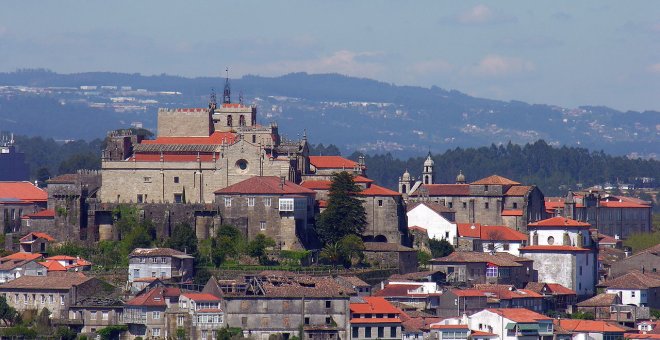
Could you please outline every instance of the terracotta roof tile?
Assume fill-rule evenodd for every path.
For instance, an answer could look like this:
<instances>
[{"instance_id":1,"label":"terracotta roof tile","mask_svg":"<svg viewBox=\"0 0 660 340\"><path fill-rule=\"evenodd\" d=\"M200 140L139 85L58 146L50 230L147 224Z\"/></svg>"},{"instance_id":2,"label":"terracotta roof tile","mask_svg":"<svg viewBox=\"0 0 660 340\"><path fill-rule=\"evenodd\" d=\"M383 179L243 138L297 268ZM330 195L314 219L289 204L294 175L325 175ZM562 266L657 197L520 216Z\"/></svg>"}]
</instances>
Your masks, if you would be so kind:
<instances>
[{"instance_id":1,"label":"terracotta roof tile","mask_svg":"<svg viewBox=\"0 0 660 340\"><path fill-rule=\"evenodd\" d=\"M589 320L567 319L562 319L554 321L557 323L563 328L569 331L576 332L601 333L621 333L625 332L628 328L623 328L615 324L600 320Z\"/></svg>"},{"instance_id":2,"label":"terracotta roof tile","mask_svg":"<svg viewBox=\"0 0 660 340\"><path fill-rule=\"evenodd\" d=\"M456 251L445 257L433 259L432 262L436 264L451 263L463 263L467 262L472 263L491 263L497 266L504 267L517 267L522 266L521 262L529 262L533 260L521 257L520 257L507 253L497 253L493 254L480 252L468 252Z\"/></svg>"},{"instance_id":3,"label":"terracotta roof tile","mask_svg":"<svg viewBox=\"0 0 660 340\"><path fill-rule=\"evenodd\" d=\"M528 194L534 187L533 186L515 185L509 188L504 194L506 195L504 196L524 196Z\"/></svg>"},{"instance_id":4,"label":"terracotta roof tile","mask_svg":"<svg viewBox=\"0 0 660 340\"><path fill-rule=\"evenodd\" d=\"M358 314L401 314L401 311L395 307L389 302L385 299L381 297L375 297L362 297L363 302L354 302L350 303L350 312ZM398 321L402 320L397 319Z\"/></svg>"},{"instance_id":5,"label":"terracotta roof tile","mask_svg":"<svg viewBox=\"0 0 660 340\"><path fill-rule=\"evenodd\" d=\"M55 241L55 239L51 236L45 233L41 232L32 232L22 237L19 241L22 242L28 242L40 238L44 239L50 242Z\"/></svg>"},{"instance_id":6,"label":"terracotta roof tile","mask_svg":"<svg viewBox=\"0 0 660 340\"><path fill-rule=\"evenodd\" d=\"M423 184L420 188L413 193L413 196L422 196L422 192L425 191L427 192L429 196L465 196L469 195L469 184Z\"/></svg>"},{"instance_id":7,"label":"terracotta roof tile","mask_svg":"<svg viewBox=\"0 0 660 340\"><path fill-rule=\"evenodd\" d=\"M523 241L527 240L527 235L521 232L512 229L506 226L487 226L485 225L480 228L480 239L484 240L511 241Z\"/></svg>"},{"instance_id":8,"label":"terracotta roof tile","mask_svg":"<svg viewBox=\"0 0 660 340\"><path fill-rule=\"evenodd\" d=\"M564 217L558 216L528 224L529 227L566 227L585 228L589 228L592 226L587 223L578 221Z\"/></svg>"},{"instance_id":9,"label":"terracotta roof tile","mask_svg":"<svg viewBox=\"0 0 660 340\"><path fill-rule=\"evenodd\" d=\"M660 287L660 278L651 276L651 275L644 274L637 270L633 270L623 275L613 279L609 280L601 285L612 289L647 289L651 288Z\"/></svg>"},{"instance_id":10,"label":"terracotta roof tile","mask_svg":"<svg viewBox=\"0 0 660 340\"><path fill-rule=\"evenodd\" d=\"M46 289L67 290L74 286L78 285L92 279L79 273L61 273L60 275L54 276L46 276L37 278L30 276L22 276L6 283L0 285L0 290L13 289L22 289L31 290Z\"/></svg>"},{"instance_id":11,"label":"terracotta roof tile","mask_svg":"<svg viewBox=\"0 0 660 340\"><path fill-rule=\"evenodd\" d=\"M181 144L204 145L219 145L225 143L229 144L233 143L236 139L237 134L230 132L226 132L214 131L210 136L206 137L159 137L153 140L143 140L140 144Z\"/></svg>"},{"instance_id":12,"label":"terracotta roof tile","mask_svg":"<svg viewBox=\"0 0 660 340\"><path fill-rule=\"evenodd\" d=\"M358 195L369 196L401 196L401 193L392 190L373 184L372 184L367 188L358 193Z\"/></svg>"},{"instance_id":13,"label":"terracotta roof tile","mask_svg":"<svg viewBox=\"0 0 660 340\"><path fill-rule=\"evenodd\" d=\"M468 325L461 325L463 324L457 325L451 325L433 324L435 325L431 325L431 329L468 329Z\"/></svg>"},{"instance_id":14,"label":"terracotta roof tile","mask_svg":"<svg viewBox=\"0 0 660 340\"><path fill-rule=\"evenodd\" d=\"M486 296L484 291L477 289L452 289L451 292L457 296L464 297L484 297Z\"/></svg>"},{"instance_id":15,"label":"terracotta roof tile","mask_svg":"<svg viewBox=\"0 0 660 340\"><path fill-rule=\"evenodd\" d=\"M523 210L509 209L511 210L502 210L501 215L502 216L523 216Z\"/></svg>"},{"instance_id":16,"label":"terracotta roof tile","mask_svg":"<svg viewBox=\"0 0 660 340\"><path fill-rule=\"evenodd\" d=\"M457 229L459 237L481 238L481 224L479 223L457 223Z\"/></svg>"},{"instance_id":17,"label":"terracotta roof tile","mask_svg":"<svg viewBox=\"0 0 660 340\"><path fill-rule=\"evenodd\" d=\"M189 299L198 302L220 302L221 300L220 298L214 295L207 293L185 293L180 296L184 296Z\"/></svg>"},{"instance_id":18,"label":"terracotta roof tile","mask_svg":"<svg viewBox=\"0 0 660 340\"><path fill-rule=\"evenodd\" d=\"M358 163L340 156L309 156L309 163L318 169L352 169L359 165Z\"/></svg>"},{"instance_id":19,"label":"terracotta roof tile","mask_svg":"<svg viewBox=\"0 0 660 340\"><path fill-rule=\"evenodd\" d=\"M371 285L370 285L356 276L339 276L336 278L340 281L344 281L350 284L355 287L371 287Z\"/></svg>"},{"instance_id":20,"label":"terracotta roof tile","mask_svg":"<svg viewBox=\"0 0 660 340\"><path fill-rule=\"evenodd\" d=\"M531 323L543 320L552 320L552 318L546 316L532 311L524 308L490 308L486 310L502 316L515 322L526 323Z\"/></svg>"},{"instance_id":21,"label":"terracotta roof tile","mask_svg":"<svg viewBox=\"0 0 660 340\"><path fill-rule=\"evenodd\" d=\"M67 269L61 264L57 261L51 260L52 261L38 262L38 263L45 267L49 272L52 271L67 271Z\"/></svg>"},{"instance_id":22,"label":"terracotta roof tile","mask_svg":"<svg viewBox=\"0 0 660 340\"><path fill-rule=\"evenodd\" d=\"M617 294L611 294L603 293L595 296L591 298L578 303L577 306L580 307L608 307L612 305L621 302Z\"/></svg>"},{"instance_id":23,"label":"terracotta roof tile","mask_svg":"<svg viewBox=\"0 0 660 340\"><path fill-rule=\"evenodd\" d=\"M132 299L126 302L127 307L128 306L157 307L167 307L167 304L165 300L165 287L159 287L152 289L147 292L137 296Z\"/></svg>"},{"instance_id":24,"label":"terracotta roof tile","mask_svg":"<svg viewBox=\"0 0 660 340\"><path fill-rule=\"evenodd\" d=\"M32 202L45 202L48 196L46 191L39 188L30 182L24 181L0 181L0 201L13 200Z\"/></svg>"},{"instance_id":25,"label":"terracotta roof tile","mask_svg":"<svg viewBox=\"0 0 660 340\"><path fill-rule=\"evenodd\" d=\"M300 186L313 190L329 190L331 185L331 181L329 180L304 180L300 185Z\"/></svg>"},{"instance_id":26,"label":"terracotta roof tile","mask_svg":"<svg viewBox=\"0 0 660 340\"><path fill-rule=\"evenodd\" d=\"M75 183L75 181L79 178L79 174L63 174L47 180L48 185L49 184L70 183Z\"/></svg>"},{"instance_id":27,"label":"terracotta roof tile","mask_svg":"<svg viewBox=\"0 0 660 340\"><path fill-rule=\"evenodd\" d=\"M279 195L302 194L308 195L315 194L315 191L296 184L290 181L286 180L282 186L281 179L276 176L255 176L222 189L215 191L215 194L270 194Z\"/></svg>"},{"instance_id":28,"label":"terracotta roof tile","mask_svg":"<svg viewBox=\"0 0 660 340\"><path fill-rule=\"evenodd\" d=\"M491 175L491 176L478 180L469 184L473 185L520 185L520 183L506 178L501 176L495 175Z\"/></svg>"}]
</instances>

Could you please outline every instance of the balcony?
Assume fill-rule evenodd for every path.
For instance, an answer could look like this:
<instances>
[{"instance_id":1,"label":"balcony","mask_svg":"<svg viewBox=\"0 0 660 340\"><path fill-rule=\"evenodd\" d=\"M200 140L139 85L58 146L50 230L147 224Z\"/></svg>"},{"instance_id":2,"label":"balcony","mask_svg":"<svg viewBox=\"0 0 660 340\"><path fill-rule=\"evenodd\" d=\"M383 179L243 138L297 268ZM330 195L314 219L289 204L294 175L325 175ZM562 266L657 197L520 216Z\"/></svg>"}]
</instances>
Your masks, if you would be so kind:
<instances>
[{"instance_id":1,"label":"balcony","mask_svg":"<svg viewBox=\"0 0 660 340\"><path fill-rule=\"evenodd\" d=\"M146 324L146 314L144 315L130 315L124 314L123 317L123 322L126 324Z\"/></svg>"}]
</instances>

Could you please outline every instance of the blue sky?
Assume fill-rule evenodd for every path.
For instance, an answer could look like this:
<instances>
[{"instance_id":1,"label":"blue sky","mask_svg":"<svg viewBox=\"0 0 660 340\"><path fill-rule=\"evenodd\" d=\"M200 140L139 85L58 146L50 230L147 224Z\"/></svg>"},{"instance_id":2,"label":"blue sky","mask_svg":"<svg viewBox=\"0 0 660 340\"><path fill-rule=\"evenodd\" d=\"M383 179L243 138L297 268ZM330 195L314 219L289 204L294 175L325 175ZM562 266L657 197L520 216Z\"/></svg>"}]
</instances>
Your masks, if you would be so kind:
<instances>
[{"instance_id":1,"label":"blue sky","mask_svg":"<svg viewBox=\"0 0 660 340\"><path fill-rule=\"evenodd\" d=\"M604 105L623 110L660 110L660 1L611 1L595 0L573 1L351 1L249 1L28 1L0 3L0 71L41 67L64 73L104 71L191 76L222 75L228 65L232 78L248 74L273 76L302 71L313 73L337 73L380 80L401 85L438 86L482 97L575 107L581 105Z\"/></svg>"}]
</instances>

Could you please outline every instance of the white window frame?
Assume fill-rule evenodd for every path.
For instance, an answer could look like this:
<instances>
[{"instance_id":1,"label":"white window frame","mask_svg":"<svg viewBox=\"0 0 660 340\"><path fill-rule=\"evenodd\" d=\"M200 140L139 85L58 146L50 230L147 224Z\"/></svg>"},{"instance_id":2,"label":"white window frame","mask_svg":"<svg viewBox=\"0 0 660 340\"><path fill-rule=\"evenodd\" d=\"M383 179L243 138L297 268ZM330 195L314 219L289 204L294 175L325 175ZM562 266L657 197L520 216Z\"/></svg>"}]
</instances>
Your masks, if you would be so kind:
<instances>
[{"instance_id":1,"label":"white window frame","mask_svg":"<svg viewBox=\"0 0 660 340\"><path fill-rule=\"evenodd\" d=\"M224 197L224 203L225 207L231 207L231 201L232 201L231 197Z\"/></svg>"},{"instance_id":2,"label":"white window frame","mask_svg":"<svg viewBox=\"0 0 660 340\"><path fill-rule=\"evenodd\" d=\"M247 203L248 207L254 207L255 205L255 197L247 197Z\"/></svg>"},{"instance_id":3,"label":"white window frame","mask_svg":"<svg viewBox=\"0 0 660 340\"><path fill-rule=\"evenodd\" d=\"M263 221L258 222L260 223L260 229L261 231L265 231L266 229L266 223L267 222Z\"/></svg>"}]
</instances>

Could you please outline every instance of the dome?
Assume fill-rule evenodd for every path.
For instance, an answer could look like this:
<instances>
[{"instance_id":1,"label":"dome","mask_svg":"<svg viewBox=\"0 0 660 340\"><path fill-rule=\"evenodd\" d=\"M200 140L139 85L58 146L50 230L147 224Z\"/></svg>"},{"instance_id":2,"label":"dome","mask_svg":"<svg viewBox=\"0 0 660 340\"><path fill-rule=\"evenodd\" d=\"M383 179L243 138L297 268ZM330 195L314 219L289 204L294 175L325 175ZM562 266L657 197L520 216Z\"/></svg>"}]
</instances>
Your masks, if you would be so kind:
<instances>
[{"instance_id":1,"label":"dome","mask_svg":"<svg viewBox=\"0 0 660 340\"><path fill-rule=\"evenodd\" d=\"M456 178L456 182L459 183L464 183L465 181L465 177L462 172L462 170L459 170L459 173Z\"/></svg>"},{"instance_id":2,"label":"dome","mask_svg":"<svg viewBox=\"0 0 660 340\"><path fill-rule=\"evenodd\" d=\"M402 180L404 181L408 181L410 180L411 176L407 169L406 169L402 176Z\"/></svg>"},{"instance_id":3,"label":"dome","mask_svg":"<svg viewBox=\"0 0 660 340\"><path fill-rule=\"evenodd\" d=\"M431 159L431 155L430 152L426 159L424 163L424 166L433 166L434 164L434 162L432 158Z\"/></svg>"}]
</instances>

